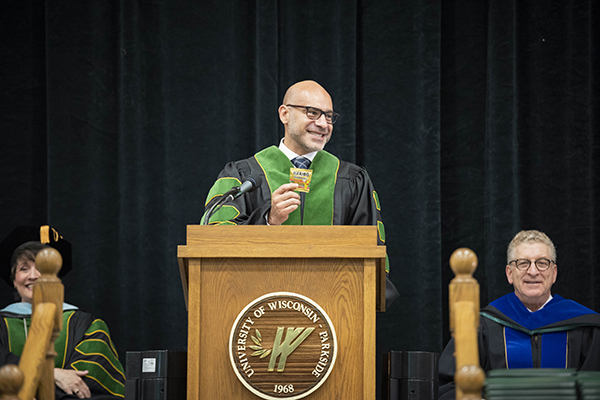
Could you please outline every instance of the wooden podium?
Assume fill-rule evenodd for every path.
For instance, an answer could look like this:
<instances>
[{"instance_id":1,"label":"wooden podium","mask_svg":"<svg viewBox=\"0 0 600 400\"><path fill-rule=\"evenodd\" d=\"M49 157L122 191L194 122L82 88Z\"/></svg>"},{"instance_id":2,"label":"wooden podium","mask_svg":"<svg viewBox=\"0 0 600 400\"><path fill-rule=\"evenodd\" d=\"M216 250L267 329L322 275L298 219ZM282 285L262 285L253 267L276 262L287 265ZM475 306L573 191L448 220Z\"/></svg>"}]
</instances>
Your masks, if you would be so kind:
<instances>
[{"instance_id":1,"label":"wooden podium","mask_svg":"<svg viewBox=\"0 0 600 400\"><path fill-rule=\"evenodd\" d=\"M236 319L249 304L267 294L277 292L297 293L312 300L327 313L337 335L337 358L326 380L309 395L273 394L277 398L303 398L311 400L340 399L376 399L376 311L385 311L385 246L377 246L377 230L375 226L211 226L189 225L187 229L187 245L178 247L179 266L188 313L188 361L187 400L209 399L220 400L242 399L255 400L262 397L249 390L238 377L230 358L230 338Z\"/></svg>"}]
</instances>

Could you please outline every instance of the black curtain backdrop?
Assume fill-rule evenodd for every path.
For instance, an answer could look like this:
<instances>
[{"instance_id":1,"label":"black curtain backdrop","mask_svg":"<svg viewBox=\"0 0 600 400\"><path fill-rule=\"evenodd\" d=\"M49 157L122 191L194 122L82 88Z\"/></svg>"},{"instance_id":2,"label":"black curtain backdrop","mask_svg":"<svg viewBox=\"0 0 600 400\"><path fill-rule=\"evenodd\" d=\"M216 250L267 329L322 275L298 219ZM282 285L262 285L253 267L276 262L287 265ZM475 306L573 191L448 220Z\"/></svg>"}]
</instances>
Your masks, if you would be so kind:
<instances>
[{"instance_id":1,"label":"black curtain backdrop","mask_svg":"<svg viewBox=\"0 0 600 400\"><path fill-rule=\"evenodd\" d=\"M391 350L441 351L449 337L447 287L453 276L447 261L456 248L466 246L478 253L482 305L511 291L504 274L507 242L521 229L539 229L547 233L557 245L559 273L554 292L600 311L599 241L600 151L598 124L600 3L593 0L463 0L197 1L57 1L27 0L4 2L0 14L1 49L0 148L0 236L5 237L16 225L49 223L73 244L74 270L65 278L66 300L106 320L122 360L127 350L184 349L187 344L187 317L176 258L176 246L185 243L185 225L198 224L209 187L226 161L244 158L278 141L284 133L276 113L286 88L298 80L315 79L332 94L335 109L342 114L326 150L367 168L382 201L392 278L401 297L377 322L378 354ZM13 291L2 283L2 306L12 301Z\"/></svg>"}]
</instances>

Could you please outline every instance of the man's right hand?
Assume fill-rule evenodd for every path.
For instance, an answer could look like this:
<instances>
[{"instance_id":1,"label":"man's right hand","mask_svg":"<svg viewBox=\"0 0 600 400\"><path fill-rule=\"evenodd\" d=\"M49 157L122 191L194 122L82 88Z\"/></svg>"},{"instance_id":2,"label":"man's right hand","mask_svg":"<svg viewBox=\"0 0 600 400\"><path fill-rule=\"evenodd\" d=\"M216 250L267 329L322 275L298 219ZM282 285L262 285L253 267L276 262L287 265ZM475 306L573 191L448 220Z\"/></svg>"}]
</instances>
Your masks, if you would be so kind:
<instances>
[{"instance_id":1,"label":"man's right hand","mask_svg":"<svg viewBox=\"0 0 600 400\"><path fill-rule=\"evenodd\" d=\"M272 193L271 200L271 208L269 213L268 222L271 225L280 225L288 219L290 213L297 209L300 204L300 195L294 191L300 186L294 183L289 183L281 186Z\"/></svg>"}]
</instances>

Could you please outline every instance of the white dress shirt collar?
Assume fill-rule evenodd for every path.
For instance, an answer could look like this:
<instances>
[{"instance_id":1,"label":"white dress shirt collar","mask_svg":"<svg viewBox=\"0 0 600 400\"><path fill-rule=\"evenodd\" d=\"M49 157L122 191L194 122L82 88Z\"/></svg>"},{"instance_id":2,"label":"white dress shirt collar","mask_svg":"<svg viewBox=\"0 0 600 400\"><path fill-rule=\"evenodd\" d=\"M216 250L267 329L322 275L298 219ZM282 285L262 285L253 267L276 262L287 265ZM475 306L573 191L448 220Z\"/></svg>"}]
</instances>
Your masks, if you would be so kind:
<instances>
[{"instance_id":1,"label":"white dress shirt collar","mask_svg":"<svg viewBox=\"0 0 600 400\"><path fill-rule=\"evenodd\" d=\"M291 160L299 156L299 155L294 152L287 147L284 143L284 138L282 138L279 145L279 149ZM303 157L307 158L312 162L318 151L314 151L303 155Z\"/></svg>"},{"instance_id":2,"label":"white dress shirt collar","mask_svg":"<svg viewBox=\"0 0 600 400\"><path fill-rule=\"evenodd\" d=\"M540 310L547 304L552 300L553 296L551 295L550 295L548 300L537 310L536 311L539 311ZM533 311L526 307L528 311L533 312L535 312Z\"/></svg>"}]
</instances>

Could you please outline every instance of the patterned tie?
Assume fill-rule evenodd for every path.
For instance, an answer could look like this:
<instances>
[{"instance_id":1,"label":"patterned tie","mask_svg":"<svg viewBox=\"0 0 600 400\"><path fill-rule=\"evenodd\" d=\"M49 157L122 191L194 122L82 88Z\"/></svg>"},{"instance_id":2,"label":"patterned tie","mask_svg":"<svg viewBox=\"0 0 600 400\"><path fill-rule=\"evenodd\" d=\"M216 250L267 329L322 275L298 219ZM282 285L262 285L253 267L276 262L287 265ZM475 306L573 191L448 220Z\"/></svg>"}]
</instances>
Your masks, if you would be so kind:
<instances>
[{"instance_id":1,"label":"patterned tie","mask_svg":"<svg viewBox=\"0 0 600 400\"><path fill-rule=\"evenodd\" d=\"M308 169L310 166L311 162L308 158L301 156L299 156L291 160L292 164L297 168L304 169Z\"/></svg>"}]
</instances>

